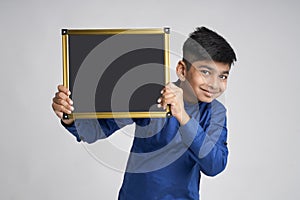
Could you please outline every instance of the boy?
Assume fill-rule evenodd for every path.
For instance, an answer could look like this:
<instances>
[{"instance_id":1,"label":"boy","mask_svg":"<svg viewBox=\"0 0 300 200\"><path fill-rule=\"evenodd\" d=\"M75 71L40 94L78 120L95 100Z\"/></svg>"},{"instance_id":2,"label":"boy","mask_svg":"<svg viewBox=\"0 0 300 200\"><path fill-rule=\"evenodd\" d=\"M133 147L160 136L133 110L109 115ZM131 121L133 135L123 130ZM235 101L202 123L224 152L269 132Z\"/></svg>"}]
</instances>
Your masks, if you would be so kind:
<instances>
[{"instance_id":1,"label":"boy","mask_svg":"<svg viewBox=\"0 0 300 200\"><path fill-rule=\"evenodd\" d=\"M179 79L175 84L171 83L167 84L161 92L161 96L158 100L158 106L166 108L169 104L173 117L163 119L103 119L61 120L63 126L76 137L78 141L92 143L100 139L106 138L119 129L131 123L136 123L135 136L126 169L122 186L119 193L119 199L123 200L152 199L166 200L183 199L199 199L199 185L201 173L211 176L215 176L224 170L227 162L228 151L227 146L226 110L222 104L216 100L226 89L227 80L231 66L236 60L234 51L224 38L203 26L195 30L185 42L183 46L183 59L177 63L176 72ZM71 113L74 109L68 96L70 92L64 87L60 85L53 101L52 107L58 117L62 119L62 112Z\"/></svg>"}]
</instances>

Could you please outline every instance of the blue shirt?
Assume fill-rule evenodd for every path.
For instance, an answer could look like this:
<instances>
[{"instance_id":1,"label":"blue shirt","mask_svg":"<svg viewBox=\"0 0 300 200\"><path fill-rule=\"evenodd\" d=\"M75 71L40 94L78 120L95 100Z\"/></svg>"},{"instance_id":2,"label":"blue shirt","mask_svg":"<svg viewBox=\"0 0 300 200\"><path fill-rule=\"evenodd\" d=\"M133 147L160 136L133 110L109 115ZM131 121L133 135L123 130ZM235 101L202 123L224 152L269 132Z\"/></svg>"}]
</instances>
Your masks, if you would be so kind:
<instances>
[{"instance_id":1,"label":"blue shirt","mask_svg":"<svg viewBox=\"0 0 300 200\"><path fill-rule=\"evenodd\" d=\"M122 186L119 193L119 200L136 200L140 199L147 200L176 200L199 199L199 185L201 173L210 176L214 176L223 171L227 163L228 151L227 147L226 108L219 102L215 100L210 103L206 103L200 102L196 104L189 104L185 103L185 109L191 118L185 126L181 126L175 117L168 118L138 119L78 119L71 125L64 125L77 139L77 141L83 141L91 144L99 139L107 138L117 130L131 123L136 123L135 136L128 161Z\"/></svg>"}]
</instances>

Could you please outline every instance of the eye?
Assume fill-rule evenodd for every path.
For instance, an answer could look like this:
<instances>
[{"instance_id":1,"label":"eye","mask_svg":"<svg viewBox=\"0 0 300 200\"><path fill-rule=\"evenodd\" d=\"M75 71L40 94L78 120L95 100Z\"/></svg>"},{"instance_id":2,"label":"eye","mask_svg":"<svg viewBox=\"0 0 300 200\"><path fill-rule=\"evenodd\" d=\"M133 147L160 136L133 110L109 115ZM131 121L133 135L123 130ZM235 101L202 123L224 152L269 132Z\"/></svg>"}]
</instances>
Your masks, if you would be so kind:
<instances>
[{"instance_id":1,"label":"eye","mask_svg":"<svg viewBox=\"0 0 300 200\"><path fill-rule=\"evenodd\" d=\"M220 75L219 78L223 80L224 80L228 79L228 75Z\"/></svg>"},{"instance_id":2,"label":"eye","mask_svg":"<svg viewBox=\"0 0 300 200\"><path fill-rule=\"evenodd\" d=\"M210 75L210 71L202 69L203 70L200 70L201 73L205 75Z\"/></svg>"}]
</instances>

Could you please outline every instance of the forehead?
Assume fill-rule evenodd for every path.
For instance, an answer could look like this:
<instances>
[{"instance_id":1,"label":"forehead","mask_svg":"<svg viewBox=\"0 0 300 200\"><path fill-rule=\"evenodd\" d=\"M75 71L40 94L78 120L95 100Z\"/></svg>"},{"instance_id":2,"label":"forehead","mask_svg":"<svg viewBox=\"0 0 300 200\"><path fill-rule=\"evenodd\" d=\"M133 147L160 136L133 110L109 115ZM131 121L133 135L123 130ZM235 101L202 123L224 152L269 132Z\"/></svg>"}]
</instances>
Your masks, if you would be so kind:
<instances>
[{"instance_id":1,"label":"forehead","mask_svg":"<svg viewBox=\"0 0 300 200\"><path fill-rule=\"evenodd\" d=\"M203 60L205 61L196 61L192 63L192 67L193 66L197 68L206 67L216 71L220 73L229 72L230 70L230 65L225 63L213 61L207 60Z\"/></svg>"}]
</instances>

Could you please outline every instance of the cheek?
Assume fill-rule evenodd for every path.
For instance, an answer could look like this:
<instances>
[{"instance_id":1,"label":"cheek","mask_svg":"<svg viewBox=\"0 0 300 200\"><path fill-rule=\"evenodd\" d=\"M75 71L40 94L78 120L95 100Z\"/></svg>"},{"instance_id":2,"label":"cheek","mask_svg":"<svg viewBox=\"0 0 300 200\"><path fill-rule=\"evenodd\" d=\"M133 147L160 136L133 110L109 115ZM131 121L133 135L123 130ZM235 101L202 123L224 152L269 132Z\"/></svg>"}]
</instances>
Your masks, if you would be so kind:
<instances>
[{"instance_id":1,"label":"cheek","mask_svg":"<svg viewBox=\"0 0 300 200\"><path fill-rule=\"evenodd\" d=\"M192 83L193 85L198 87L199 86L207 83L207 81L201 74L197 73L195 73L194 76L191 77L190 81L191 85Z\"/></svg>"},{"instance_id":2,"label":"cheek","mask_svg":"<svg viewBox=\"0 0 300 200\"><path fill-rule=\"evenodd\" d=\"M227 87L227 82L222 82L220 85L220 89L223 93L226 89Z\"/></svg>"},{"instance_id":3,"label":"cheek","mask_svg":"<svg viewBox=\"0 0 300 200\"><path fill-rule=\"evenodd\" d=\"M196 79L192 79L191 81L190 79L190 84L194 91L196 92L200 89L198 88L203 86L203 81L200 81Z\"/></svg>"}]
</instances>

